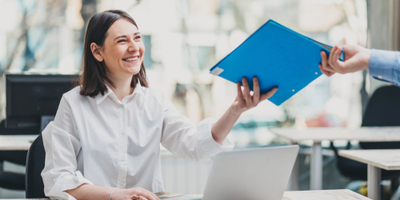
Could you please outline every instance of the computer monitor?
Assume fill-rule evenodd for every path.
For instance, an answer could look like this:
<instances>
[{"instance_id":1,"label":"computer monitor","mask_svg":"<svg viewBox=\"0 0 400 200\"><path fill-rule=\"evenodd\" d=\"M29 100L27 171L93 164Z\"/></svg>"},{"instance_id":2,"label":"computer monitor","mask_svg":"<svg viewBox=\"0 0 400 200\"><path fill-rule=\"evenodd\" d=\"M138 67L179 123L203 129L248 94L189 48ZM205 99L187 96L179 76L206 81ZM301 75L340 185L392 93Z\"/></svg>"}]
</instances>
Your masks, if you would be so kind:
<instances>
[{"instance_id":1,"label":"computer monitor","mask_svg":"<svg viewBox=\"0 0 400 200\"><path fill-rule=\"evenodd\" d=\"M37 130L38 134L49 122L53 120L59 105L62 95L73 88L76 84L79 78L78 74L71 75L49 74L5 74L6 84L6 110L5 129L22 129Z\"/></svg>"}]
</instances>

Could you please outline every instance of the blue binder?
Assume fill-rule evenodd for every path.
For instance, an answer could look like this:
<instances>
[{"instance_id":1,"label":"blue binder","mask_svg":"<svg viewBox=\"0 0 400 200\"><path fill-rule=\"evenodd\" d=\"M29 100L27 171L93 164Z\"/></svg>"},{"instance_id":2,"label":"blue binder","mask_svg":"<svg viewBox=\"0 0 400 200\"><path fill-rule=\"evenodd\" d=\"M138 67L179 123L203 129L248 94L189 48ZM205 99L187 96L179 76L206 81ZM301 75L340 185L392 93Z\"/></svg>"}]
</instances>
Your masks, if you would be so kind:
<instances>
[{"instance_id":1,"label":"blue binder","mask_svg":"<svg viewBox=\"0 0 400 200\"><path fill-rule=\"evenodd\" d=\"M318 66L321 62L320 51L325 51L328 55L332 47L319 42L298 33L272 20L269 20L234 50L214 66L210 69L210 73L221 77L235 83L241 82L242 78L246 76L251 90L253 90L253 77L257 76L259 80L260 88L261 93L265 93L277 85L278 90L269 100L273 103L278 106L298 92L322 74ZM340 60L344 60L344 54L342 50Z\"/></svg>"}]
</instances>

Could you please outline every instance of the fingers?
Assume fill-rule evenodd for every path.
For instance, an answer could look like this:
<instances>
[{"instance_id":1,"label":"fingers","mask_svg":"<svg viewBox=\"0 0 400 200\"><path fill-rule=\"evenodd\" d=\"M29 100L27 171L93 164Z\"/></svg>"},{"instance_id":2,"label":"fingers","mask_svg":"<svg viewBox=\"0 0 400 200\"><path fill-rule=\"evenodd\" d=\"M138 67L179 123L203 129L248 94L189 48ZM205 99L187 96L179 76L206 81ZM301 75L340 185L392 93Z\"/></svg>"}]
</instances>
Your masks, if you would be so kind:
<instances>
[{"instance_id":1,"label":"fingers","mask_svg":"<svg viewBox=\"0 0 400 200\"><path fill-rule=\"evenodd\" d=\"M134 200L139 200L141 197L137 195L133 195L131 199Z\"/></svg>"},{"instance_id":2,"label":"fingers","mask_svg":"<svg viewBox=\"0 0 400 200\"><path fill-rule=\"evenodd\" d=\"M335 46L331 49L330 56L328 58L328 65L334 69L335 69L335 65L333 64L335 64L333 59L335 51L337 47Z\"/></svg>"},{"instance_id":3,"label":"fingers","mask_svg":"<svg viewBox=\"0 0 400 200\"><path fill-rule=\"evenodd\" d=\"M339 57L341 53L341 48L340 50L338 46L335 50L335 52L333 54L332 59L332 63L338 65L339 65Z\"/></svg>"},{"instance_id":4,"label":"fingers","mask_svg":"<svg viewBox=\"0 0 400 200\"><path fill-rule=\"evenodd\" d=\"M338 54L339 50L337 46L336 46L332 48L328 61L328 65L330 65L336 72L338 69L338 56L339 58Z\"/></svg>"},{"instance_id":5,"label":"fingers","mask_svg":"<svg viewBox=\"0 0 400 200\"><path fill-rule=\"evenodd\" d=\"M137 199L140 200L148 200L148 199L142 196L141 196Z\"/></svg>"},{"instance_id":6,"label":"fingers","mask_svg":"<svg viewBox=\"0 0 400 200\"><path fill-rule=\"evenodd\" d=\"M159 198L153 193L147 190L141 188L137 188L137 194L135 194L132 198L132 199L143 200L159 200Z\"/></svg>"},{"instance_id":7,"label":"fingers","mask_svg":"<svg viewBox=\"0 0 400 200\"><path fill-rule=\"evenodd\" d=\"M324 74L329 77L333 75L335 73L333 72L327 71L324 69L323 68L321 64L319 64L320 71Z\"/></svg>"},{"instance_id":8,"label":"fingers","mask_svg":"<svg viewBox=\"0 0 400 200\"><path fill-rule=\"evenodd\" d=\"M237 95L238 93L237 98L240 105L244 105L246 104L244 98L243 100L243 95L241 87L241 83L239 81L237 84Z\"/></svg>"},{"instance_id":9,"label":"fingers","mask_svg":"<svg viewBox=\"0 0 400 200\"><path fill-rule=\"evenodd\" d=\"M325 52L323 51L320 52L321 58L321 64L320 64L322 68L323 69L325 70L323 71L329 71L328 68L327 64L328 66L327 56Z\"/></svg>"},{"instance_id":10,"label":"fingers","mask_svg":"<svg viewBox=\"0 0 400 200\"><path fill-rule=\"evenodd\" d=\"M145 197L149 200L159 200L159 198L153 193L147 190L145 190L147 195L148 196L144 195L144 197Z\"/></svg>"},{"instance_id":11,"label":"fingers","mask_svg":"<svg viewBox=\"0 0 400 200\"><path fill-rule=\"evenodd\" d=\"M151 195L147 194L143 194L145 195L138 195L133 197L132 199L135 200L159 200L159 199L156 195L155 197Z\"/></svg>"},{"instance_id":12,"label":"fingers","mask_svg":"<svg viewBox=\"0 0 400 200\"><path fill-rule=\"evenodd\" d=\"M277 87L275 87L266 93L265 93L261 95L260 93L260 89L259 82L257 77L253 77L253 94L251 94L247 80L244 77L242 80L244 89L242 91L241 86L239 82L237 84L237 94L238 92L237 101L238 109L242 112L243 112L258 105L259 103L260 102L271 97L277 90Z\"/></svg>"},{"instance_id":13,"label":"fingers","mask_svg":"<svg viewBox=\"0 0 400 200\"><path fill-rule=\"evenodd\" d=\"M151 200L159 200L159 198L153 193L149 191L148 191L151 198ZM150 198L149 197L149 199L150 199Z\"/></svg>"},{"instance_id":14,"label":"fingers","mask_svg":"<svg viewBox=\"0 0 400 200\"><path fill-rule=\"evenodd\" d=\"M242 93L240 94L241 96L243 92L245 98L243 103L248 107L254 107L258 105L258 103L264 100L269 98L277 91L277 87L275 87L266 93L265 93L261 95L260 91L260 87L259 82L257 77L254 77L253 80L253 95L250 94L250 90L248 86L247 82L245 78L243 80L244 84L244 88Z\"/></svg>"},{"instance_id":15,"label":"fingers","mask_svg":"<svg viewBox=\"0 0 400 200\"><path fill-rule=\"evenodd\" d=\"M325 53L327 52L322 51L320 52L321 56L321 65L324 71L334 72L336 71L332 68L333 67L329 65L329 60L327 60L331 57L328 58L327 54Z\"/></svg>"},{"instance_id":16,"label":"fingers","mask_svg":"<svg viewBox=\"0 0 400 200\"><path fill-rule=\"evenodd\" d=\"M339 57L342 52L342 50L337 46L336 46L332 49L331 54L329 57L329 61L328 62L330 66L334 69L334 71L342 74L346 72L345 71L344 62L339 60Z\"/></svg>"},{"instance_id":17,"label":"fingers","mask_svg":"<svg viewBox=\"0 0 400 200\"><path fill-rule=\"evenodd\" d=\"M260 101L260 91L258 79L259 78L255 77L253 79L253 102L256 106Z\"/></svg>"},{"instance_id":18,"label":"fingers","mask_svg":"<svg viewBox=\"0 0 400 200\"><path fill-rule=\"evenodd\" d=\"M148 200L148 199L142 196L138 196L136 195L132 197L132 200Z\"/></svg>"},{"instance_id":19,"label":"fingers","mask_svg":"<svg viewBox=\"0 0 400 200\"><path fill-rule=\"evenodd\" d=\"M260 102L261 101L265 100L271 97L275 94L278 89L279 88L275 87L274 88L266 93L262 94L260 98Z\"/></svg>"},{"instance_id":20,"label":"fingers","mask_svg":"<svg viewBox=\"0 0 400 200\"><path fill-rule=\"evenodd\" d=\"M248 83L246 78L242 78L243 87L244 87L243 91L246 104L247 105L249 105L252 101L252 99L250 95L250 91Z\"/></svg>"}]
</instances>

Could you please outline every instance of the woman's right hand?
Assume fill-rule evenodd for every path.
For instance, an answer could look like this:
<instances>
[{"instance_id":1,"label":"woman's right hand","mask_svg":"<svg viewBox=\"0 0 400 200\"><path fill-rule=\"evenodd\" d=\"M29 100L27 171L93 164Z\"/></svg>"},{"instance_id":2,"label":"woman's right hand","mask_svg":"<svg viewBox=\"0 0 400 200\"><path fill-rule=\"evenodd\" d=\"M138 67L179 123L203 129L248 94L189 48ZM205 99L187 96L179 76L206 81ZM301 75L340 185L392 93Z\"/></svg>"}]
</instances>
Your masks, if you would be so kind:
<instances>
[{"instance_id":1,"label":"woman's right hand","mask_svg":"<svg viewBox=\"0 0 400 200\"><path fill-rule=\"evenodd\" d=\"M136 188L121 189L117 188L113 193L111 197L111 200L159 200L159 199L156 195L149 191L145 189L138 187L134 187Z\"/></svg>"}]
</instances>

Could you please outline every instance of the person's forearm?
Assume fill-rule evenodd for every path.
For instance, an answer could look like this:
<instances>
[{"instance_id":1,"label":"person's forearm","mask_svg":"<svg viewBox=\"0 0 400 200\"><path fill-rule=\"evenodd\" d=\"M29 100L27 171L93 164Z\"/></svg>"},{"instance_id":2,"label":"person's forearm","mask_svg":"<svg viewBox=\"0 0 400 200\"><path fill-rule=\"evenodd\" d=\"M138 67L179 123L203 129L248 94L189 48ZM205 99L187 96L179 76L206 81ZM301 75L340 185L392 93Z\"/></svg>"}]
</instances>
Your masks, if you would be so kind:
<instances>
[{"instance_id":1,"label":"person's forearm","mask_svg":"<svg viewBox=\"0 0 400 200\"><path fill-rule=\"evenodd\" d=\"M394 83L399 86L400 86L400 52L393 51L381 50L373 49L371 52L371 56L369 66L369 72L371 76L380 80L384 80L389 82Z\"/></svg>"},{"instance_id":2,"label":"person's forearm","mask_svg":"<svg viewBox=\"0 0 400 200\"><path fill-rule=\"evenodd\" d=\"M233 109L230 107L224 114L213 126L211 130L214 140L220 144L224 141L227 136L238 119L240 117L241 113L233 112Z\"/></svg>"},{"instance_id":3,"label":"person's forearm","mask_svg":"<svg viewBox=\"0 0 400 200\"><path fill-rule=\"evenodd\" d=\"M108 187L96 186L92 185L84 184L76 188L71 190L67 190L64 192L66 192L78 200L92 200L90 199L97 200L109 200L109 199L111 192L116 188Z\"/></svg>"}]
</instances>

